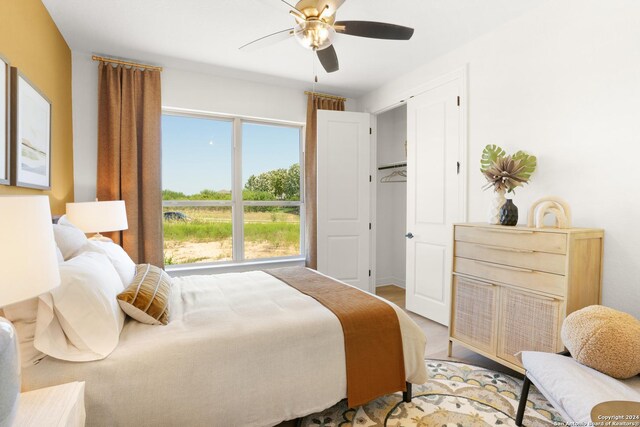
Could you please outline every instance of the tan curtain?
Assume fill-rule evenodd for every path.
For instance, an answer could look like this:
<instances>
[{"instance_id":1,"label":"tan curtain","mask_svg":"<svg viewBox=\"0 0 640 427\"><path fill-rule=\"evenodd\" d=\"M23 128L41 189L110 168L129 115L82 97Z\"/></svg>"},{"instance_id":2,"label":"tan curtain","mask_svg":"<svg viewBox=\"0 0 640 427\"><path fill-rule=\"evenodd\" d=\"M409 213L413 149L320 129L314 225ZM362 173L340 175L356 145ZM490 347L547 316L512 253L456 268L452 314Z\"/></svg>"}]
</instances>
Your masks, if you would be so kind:
<instances>
[{"instance_id":1,"label":"tan curtain","mask_svg":"<svg viewBox=\"0 0 640 427\"><path fill-rule=\"evenodd\" d=\"M306 214L305 218L306 230L306 266L315 269L317 268L317 159L317 111L322 110L345 111L345 105L344 100L331 98L326 98L318 95L308 94L306 126L305 147L305 196Z\"/></svg>"},{"instance_id":2,"label":"tan curtain","mask_svg":"<svg viewBox=\"0 0 640 427\"><path fill-rule=\"evenodd\" d=\"M99 200L125 200L129 229L123 232L112 233L109 237L121 245L136 263L149 263L163 268L162 205L161 182L161 95L160 72L113 65L101 62L99 66L98 159L97 196Z\"/></svg>"}]
</instances>

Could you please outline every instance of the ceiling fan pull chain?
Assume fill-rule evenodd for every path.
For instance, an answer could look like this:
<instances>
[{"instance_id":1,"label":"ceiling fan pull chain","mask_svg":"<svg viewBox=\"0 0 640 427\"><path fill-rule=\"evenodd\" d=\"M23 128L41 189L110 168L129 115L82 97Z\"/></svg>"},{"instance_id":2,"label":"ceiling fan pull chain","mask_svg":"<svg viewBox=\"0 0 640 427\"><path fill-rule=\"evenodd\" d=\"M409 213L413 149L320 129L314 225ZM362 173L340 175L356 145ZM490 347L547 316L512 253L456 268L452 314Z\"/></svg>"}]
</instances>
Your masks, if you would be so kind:
<instances>
[{"instance_id":1,"label":"ceiling fan pull chain","mask_svg":"<svg viewBox=\"0 0 640 427\"><path fill-rule=\"evenodd\" d=\"M312 92L315 93L316 91L316 84L318 83L317 68L317 61L315 51L314 51L312 56L313 70L314 79L313 83Z\"/></svg>"}]
</instances>

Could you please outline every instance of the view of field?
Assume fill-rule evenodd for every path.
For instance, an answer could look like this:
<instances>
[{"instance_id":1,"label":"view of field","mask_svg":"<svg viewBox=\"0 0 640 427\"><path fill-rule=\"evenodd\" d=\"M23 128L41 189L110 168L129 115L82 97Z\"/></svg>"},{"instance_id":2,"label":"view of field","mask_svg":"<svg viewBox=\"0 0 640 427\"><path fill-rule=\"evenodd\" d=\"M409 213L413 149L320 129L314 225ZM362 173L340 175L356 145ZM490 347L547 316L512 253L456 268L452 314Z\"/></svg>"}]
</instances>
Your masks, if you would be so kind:
<instances>
[{"instance_id":1,"label":"view of field","mask_svg":"<svg viewBox=\"0 0 640 427\"><path fill-rule=\"evenodd\" d=\"M167 206L163 207L164 223L164 242L165 264L185 264L224 261L233 260L233 242L232 207L213 207L187 206L189 201L231 201L231 193L227 191L203 190L196 194L188 195L170 190L163 190L163 200L168 201L181 202L181 206ZM265 206L244 206L244 259L254 259L300 255L300 208L296 206L287 207ZM276 169L254 176L249 177L243 191L243 200L258 201L293 201L300 200L300 171L298 163L287 169Z\"/></svg>"},{"instance_id":2,"label":"view of field","mask_svg":"<svg viewBox=\"0 0 640 427\"><path fill-rule=\"evenodd\" d=\"M164 219L164 230L165 264L183 264L232 260L232 220L230 207L190 207L182 208L165 207L163 212L179 212L185 215L187 219ZM244 243L245 259L254 259L296 255L300 254L300 219L298 207L288 208L247 208L244 213L245 224L244 229L245 238ZM270 210L261 212L249 211L252 209Z\"/></svg>"},{"instance_id":3,"label":"view of field","mask_svg":"<svg viewBox=\"0 0 640 427\"><path fill-rule=\"evenodd\" d=\"M300 255L301 169L301 127L242 121L241 132L234 132L234 121L212 117L163 114L162 121L163 148L162 165L164 236L164 250L165 264L187 264L232 261L241 255L246 260ZM234 234L232 204L234 209L244 209L242 223L243 233ZM234 173L234 163L239 160L241 164L240 174ZM231 189L241 185L241 194L232 195Z\"/></svg>"}]
</instances>

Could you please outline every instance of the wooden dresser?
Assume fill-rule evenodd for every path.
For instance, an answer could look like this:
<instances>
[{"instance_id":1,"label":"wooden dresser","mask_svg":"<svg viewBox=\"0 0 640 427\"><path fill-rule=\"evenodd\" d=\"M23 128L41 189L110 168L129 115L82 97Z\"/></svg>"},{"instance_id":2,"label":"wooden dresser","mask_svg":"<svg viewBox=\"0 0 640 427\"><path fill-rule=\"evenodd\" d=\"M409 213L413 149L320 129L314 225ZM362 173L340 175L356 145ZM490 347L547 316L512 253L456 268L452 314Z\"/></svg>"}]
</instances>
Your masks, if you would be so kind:
<instances>
[{"instance_id":1,"label":"wooden dresser","mask_svg":"<svg viewBox=\"0 0 640 427\"><path fill-rule=\"evenodd\" d=\"M604 230L579 228L563 229L547 228L543 229L467 223L454 225L453 268L449 349L450 356L453 343L460 344L519 372L525 372L515 354L524 350L558 352L564 349L560 336L561 325L567 314L589 305L600 304Z\"/></svg>"}]
</instances>

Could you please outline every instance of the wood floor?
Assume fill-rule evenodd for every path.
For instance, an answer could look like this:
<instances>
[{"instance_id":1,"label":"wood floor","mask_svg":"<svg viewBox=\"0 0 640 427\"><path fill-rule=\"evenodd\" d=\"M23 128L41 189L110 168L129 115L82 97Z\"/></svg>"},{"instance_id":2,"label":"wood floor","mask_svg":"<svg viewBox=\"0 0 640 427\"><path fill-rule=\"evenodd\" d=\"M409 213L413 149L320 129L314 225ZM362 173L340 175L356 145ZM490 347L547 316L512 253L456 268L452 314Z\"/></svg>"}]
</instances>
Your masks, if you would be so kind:
<instances>
[{"instance_id":1,"label":"wood floor","mask_svg":"<svg viewBox=\"0 0 640 427\"><path fill-rule=\"evenodd\" d=\"M452 358L447 357L448 339L448 328L440 324L411 312L405 310L407 313L424 332L427 338L427 342L425 354L425 358L458 361L463 362L509 374L515 377L522 378L522 375L493 361L464 348L454 344ZM377 295L392 302L402 308L405 309L405 289L395 285L385 285L383 286L378 286L376 290ZM287 421L275 427L295 427L295 421Z\"/></svg>"}]
</instances>

